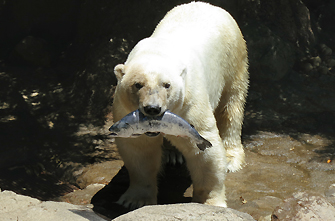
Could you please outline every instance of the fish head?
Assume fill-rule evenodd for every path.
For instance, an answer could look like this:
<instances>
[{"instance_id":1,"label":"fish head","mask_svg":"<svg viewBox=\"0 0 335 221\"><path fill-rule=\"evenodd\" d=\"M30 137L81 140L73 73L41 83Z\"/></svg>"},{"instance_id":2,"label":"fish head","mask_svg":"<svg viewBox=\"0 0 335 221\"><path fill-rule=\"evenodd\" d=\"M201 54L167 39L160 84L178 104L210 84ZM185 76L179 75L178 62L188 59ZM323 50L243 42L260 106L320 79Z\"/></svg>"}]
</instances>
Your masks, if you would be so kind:
<instances>
[{"instance_id":1,"label":"fish head","mask_svg":"<svg viewBox=\"0 0 335 221\"><path fill-rule=\"evenodd\" d=\"M118 65L116 69L117 75L120 76L118 80L118 94L121 94L122 100L126 108L130 110L139 109L144 115L153 117L162 115L167 109L174 110L182 107L185 92L184 79L186 72L186 68L176 67L167 64L169 62L160 58L149 58L145 56L135 61L128 62L124 65Z\"/></svg>"},{"instance_id":2,"label":"fish head","mask_svg":"<svg viewBox=\"0 0 335 221\"><path fill-rule=\"evenodd\" d=\"M111 132L110 136L117 137L131 137L133 134L133 129L131 125L131 124L124 120L121 120L117 122L110 127L109 130Z\"/></svg>"}]
</instances>

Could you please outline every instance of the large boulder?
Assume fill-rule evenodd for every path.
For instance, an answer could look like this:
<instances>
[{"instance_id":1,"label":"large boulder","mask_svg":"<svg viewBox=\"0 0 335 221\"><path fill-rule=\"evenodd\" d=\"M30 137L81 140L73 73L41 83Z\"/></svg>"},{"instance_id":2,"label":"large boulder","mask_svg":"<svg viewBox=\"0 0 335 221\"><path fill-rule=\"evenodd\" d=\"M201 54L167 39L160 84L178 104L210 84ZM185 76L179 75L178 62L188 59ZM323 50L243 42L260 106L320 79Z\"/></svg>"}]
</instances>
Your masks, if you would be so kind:
<instances>
[{"instance_id":1,"label":"large boulder","mask_svg":"<svg viewBox=\"0 0 335 221\"><path fill-rule=\"evenodd\" d=\"M205 221L214 220L229 221L227 220L236 221L242 220L249 221L255 220L248 214L244 213L232 209L206 205L194 203L188 203L186 204L174 204L166 205L146 206L132 212L125 214L113 220L118 221L137 221L141 220L150 221L154 221L193 220L200 220Z\"/></svg>"},{"instance_id":2,"label":"large boulder","mask_svg":"<svg viewBox=\"0 0 335 221\"><path fill-rule=\"evenodd\" d=\"M18 220L33 221L38 220L61 221L88 221L86 220L95 221L104 221L104 219L94 213L89 207L85 206L78 206L63 202L57 202L47 201L43 202L37 199L26 196L20 195L10 191L4 191L0 193L0 214L1 220Z\"/></svg>"},{"instance_id":3,"label":"large boulder","mask_svg":"<svg viewBox=\"0 0 335 221\"><path fill-rule=\"evenodd\" d=\"M305 192L296 192L292 197L287 199L279 206L273 212L271 220L274 221L281 220L279 221L290 220L295 220L306 221L313 220L328 221L335 220L335 209L329 202L326 198L321 196Z\"/></svg>"}]
</instances>

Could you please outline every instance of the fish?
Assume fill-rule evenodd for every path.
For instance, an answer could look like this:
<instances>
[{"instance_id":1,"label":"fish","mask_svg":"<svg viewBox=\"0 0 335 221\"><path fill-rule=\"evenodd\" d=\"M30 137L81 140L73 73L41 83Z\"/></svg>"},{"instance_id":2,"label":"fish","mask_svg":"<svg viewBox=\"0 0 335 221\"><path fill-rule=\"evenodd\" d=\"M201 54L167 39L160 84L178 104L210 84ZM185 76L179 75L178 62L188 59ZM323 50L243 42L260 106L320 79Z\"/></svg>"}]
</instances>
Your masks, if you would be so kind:
<instances>
[{"instance_id":1,"label":"fish","mask_svg":"<svg viewBox=\"0 0 335 221\"><path fill-rule=\"evenodd\" d=\"M111 132L110 136L113 137L132 138L137 137L143 134L154 137L162 133L162 134L171 135L179 137L188 137L195 142L198 148L203 151L207 148L212 147L212 145L209 141L202 137L194 127L181 117L167 110L162 115L158 116L146 116L138 109L128 114L120 120L112 125L108 130Z\"/></svg>"}]
</instances>

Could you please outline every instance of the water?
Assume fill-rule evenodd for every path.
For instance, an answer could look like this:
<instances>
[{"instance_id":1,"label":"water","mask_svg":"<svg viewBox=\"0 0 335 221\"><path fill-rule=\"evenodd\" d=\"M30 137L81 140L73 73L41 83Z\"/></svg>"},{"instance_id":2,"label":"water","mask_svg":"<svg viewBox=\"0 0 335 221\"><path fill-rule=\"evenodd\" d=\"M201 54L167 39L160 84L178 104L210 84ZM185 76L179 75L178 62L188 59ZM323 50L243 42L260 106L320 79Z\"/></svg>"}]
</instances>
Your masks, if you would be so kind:
<instances>
[{"instance_id":1,"label":"water","mask_svg":"<svg viewBox=\"0 0 335 221\"><path fill-rule=\"evenodd\" d=\"M247 164L244 169L236 173L230 173L227 175L226 184L228 203L229 207L245 212L247 212L257 219L268 216L273 210L282 200L292 196L293 192L304 191L312 192L324 195L331 185L335 183L335 165L332 160L332 155L333 141L320 135L300 134L291 135L279 134L268 132L257 132L256 134L245 137L244 142Z\"/></svg>"}]
</instances>

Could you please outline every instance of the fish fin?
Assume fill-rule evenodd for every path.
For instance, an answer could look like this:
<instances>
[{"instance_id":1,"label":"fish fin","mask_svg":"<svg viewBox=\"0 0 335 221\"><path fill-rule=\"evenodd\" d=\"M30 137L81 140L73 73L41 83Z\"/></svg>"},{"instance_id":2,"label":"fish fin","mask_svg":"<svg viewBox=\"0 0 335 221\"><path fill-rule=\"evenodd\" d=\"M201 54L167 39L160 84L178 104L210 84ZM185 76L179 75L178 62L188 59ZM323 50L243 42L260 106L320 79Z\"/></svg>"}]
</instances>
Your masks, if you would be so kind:
<instances>
[{"instance_id":1,"label":"fish fin","mask_svg":"<svg viewBox=\"0 0 335 221\"><path fill-rule=\"evenodd\" d=\"M213 147L212 146L212 144L207 140L203 138L201 143L198 143L197 146L199 149L203 151L207 148Z\"/></svg>"}]
</instances>

